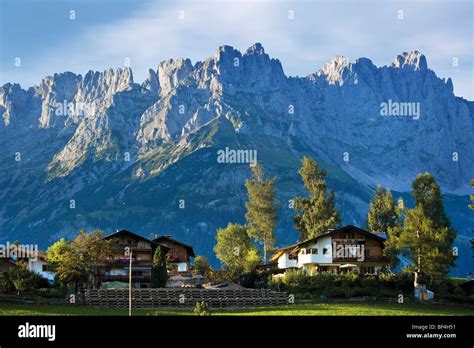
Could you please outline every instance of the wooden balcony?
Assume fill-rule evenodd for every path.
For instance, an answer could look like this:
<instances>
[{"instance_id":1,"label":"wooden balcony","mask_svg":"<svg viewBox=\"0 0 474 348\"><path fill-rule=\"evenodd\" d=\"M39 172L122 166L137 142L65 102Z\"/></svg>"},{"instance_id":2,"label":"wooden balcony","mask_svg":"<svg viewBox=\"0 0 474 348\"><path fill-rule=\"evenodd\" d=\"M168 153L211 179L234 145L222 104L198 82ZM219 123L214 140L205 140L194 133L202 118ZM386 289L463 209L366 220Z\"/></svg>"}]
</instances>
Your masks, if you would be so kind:
<instances>
[{"instance_id":1,"label":"wooden balcony","mask_svg":"<svg viewBox=\"0 0 474 348\"><path fill-rule=\"evenodd\" d=\"M129 282L129 275L105 275L103 276L102 277L102 282L120 281L121 282ZM151 280L151 276L149 275L133 275L132 273L132 282L150 282Z\"/></svg>"},{"instance_id":2,"label":"wooden balcony","mask_svg":"<svg viewBox=\"0 0 474 348\"><path fill-rule=\"evenodd\" d=\"M358 258L356 257L341 257L333 258L333 262L335 263L344 262L374 262L387 263L388 259L384 256L364 256L363 260L358 260Z\"/></svg>"}]
</instances>

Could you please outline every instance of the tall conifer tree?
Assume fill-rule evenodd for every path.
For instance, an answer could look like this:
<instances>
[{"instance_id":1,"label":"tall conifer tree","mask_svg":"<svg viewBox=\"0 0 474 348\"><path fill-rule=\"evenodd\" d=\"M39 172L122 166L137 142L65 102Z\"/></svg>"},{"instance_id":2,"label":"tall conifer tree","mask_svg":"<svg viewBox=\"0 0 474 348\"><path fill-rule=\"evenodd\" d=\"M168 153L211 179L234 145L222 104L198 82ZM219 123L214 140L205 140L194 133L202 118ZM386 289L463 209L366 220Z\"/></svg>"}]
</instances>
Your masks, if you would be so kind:
<instances>
[{"instance_id":1,"label":"tall conifer tree","mask_svg":"<svg viewBox=\"0 0 474 348\"><path fill-rule=\"evenodd\" d=\"M246 204L246 217L249 236L258 242L263 244L264 258L265 263L267 253L273 246L275 242L274 230L277 222L277 211L278 207L275 198L276 194L274 184L276 178L265 179L263 169L258 163L255 167L252 167L252 178L246 181L246 185L248 196L248 201Z\"/></svg>"},{"instance_id":2,"label":"tall conifer tree","mask_svg":"<svg viewBox=\"0 0 474 348\"><path fill-rule=\"evenodd\" d=\"M327 195L326 176L326 172L318 166L317 162L310 157L305 156L302 161L302 166L299 171L301 177L304 185L309 194L309 197L296 197L294 200L294 208L296 212L294 219L295 226L300 235L300 240L303 241L325 233L328 229L336 227L340 221L340 216L334 204L334 195L333 190Z\"/></svg>"},{"instance_id":3,"label":"tall conifer tree","mask_svg":"<svg viewBox=\"0 0 474 348\"><path fill-rule=\"evenodd\" d=\"M367 218L368 229L372 232L386 232L388 236L389 229L394 227L397 223L399 216L397 205L394 201L390 189L384 190L381 186L377 186L374 196L370 204L370 209Z\"/></svg>"}]
</instances>

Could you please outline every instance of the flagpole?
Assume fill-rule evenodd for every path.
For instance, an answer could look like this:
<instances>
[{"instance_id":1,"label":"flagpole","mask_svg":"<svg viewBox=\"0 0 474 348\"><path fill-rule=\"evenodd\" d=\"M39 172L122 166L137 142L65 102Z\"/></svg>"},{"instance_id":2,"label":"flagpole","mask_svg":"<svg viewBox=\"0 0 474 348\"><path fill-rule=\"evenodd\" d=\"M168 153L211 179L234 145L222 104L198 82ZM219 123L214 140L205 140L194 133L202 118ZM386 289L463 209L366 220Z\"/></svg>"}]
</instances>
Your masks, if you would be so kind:
<instances>
[{"instance_id":1,"label":"flagpole","mask_svg":"<svg viewBox=\"0 0 474 348\"><path fill-rule=\"evenodd\" d=\"M132 306L132 255L133 251L130 251L129 271L129 316L131 316Z\"/></svg>"}]
</instances>

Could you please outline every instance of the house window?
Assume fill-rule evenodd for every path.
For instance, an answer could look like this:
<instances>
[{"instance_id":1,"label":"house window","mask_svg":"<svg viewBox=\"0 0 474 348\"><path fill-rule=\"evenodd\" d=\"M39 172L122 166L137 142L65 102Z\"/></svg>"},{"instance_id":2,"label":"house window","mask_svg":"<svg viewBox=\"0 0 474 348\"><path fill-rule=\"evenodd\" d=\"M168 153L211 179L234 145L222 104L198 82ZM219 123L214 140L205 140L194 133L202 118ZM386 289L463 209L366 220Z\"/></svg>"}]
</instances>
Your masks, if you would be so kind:
<instances>
[{"instance_id":1,"label":"house window","mask_svg":"<svg viewBox=\"0 0 474 348\"><path fill-rule=\"evenodd\" d=\"M53 271L53 266L48 264L43 264L42 267L42 272L53 272L54 270Z\"/></svg>"},{"instance_id":2,"label":"house window","mask_svg":"<svg viewBox=\"0 0 474 348\"><path fill-rule=\"evenodd\" d=\"M374 274L375 272L375 268L373 267L364 267L363 270L364 273L367 274Z\"/></svg>"},{"instance_id":3,"label":"house window","mask_svg":"<svg viewBox=\"0 0 474 348\"><path fill-rule=\"evenodd\" d=\"M328 250L327 248L323 248L323 253L324 255L327 254Z\"/></svg>"}]
</instances>

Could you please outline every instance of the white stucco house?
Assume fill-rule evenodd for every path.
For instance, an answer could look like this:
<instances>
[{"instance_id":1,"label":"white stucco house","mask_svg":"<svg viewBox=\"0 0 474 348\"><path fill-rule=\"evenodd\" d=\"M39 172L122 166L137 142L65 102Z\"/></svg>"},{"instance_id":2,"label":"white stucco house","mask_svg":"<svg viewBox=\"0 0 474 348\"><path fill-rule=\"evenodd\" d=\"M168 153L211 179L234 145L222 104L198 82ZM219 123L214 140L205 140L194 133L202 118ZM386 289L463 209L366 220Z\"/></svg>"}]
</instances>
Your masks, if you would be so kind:
<instances>
[{"instance_id":1,"label":"white stucco house","mask_svg":"<svg viewBox=\"0 0 474 348\"><path fill-rule=\"evenodd\" d=\"M377 274L381 270L383 266L388 265L388 260L383 254L384 243L387 238L382 234L372 233L351 225L348 225L331 231L311 239L292 245L278 249L271 259L272 262L276 263L278 269L282 270L291 269L301 269L322 272L344 273L350 271L362 274Z\"/></svg>"},{"instance_id":2,"label":"white stucco house","mask_svg":"<svg viewBox=\"0 0 474 348\"><path fill-rule=\"evenodd\" d=\"M38 274L47 279L50 283L54 282L55 273L50 263L46 261L46 255L42 252L38 252L36 256L28 258L28 269Z\"/></svg>"}]
</instances>

